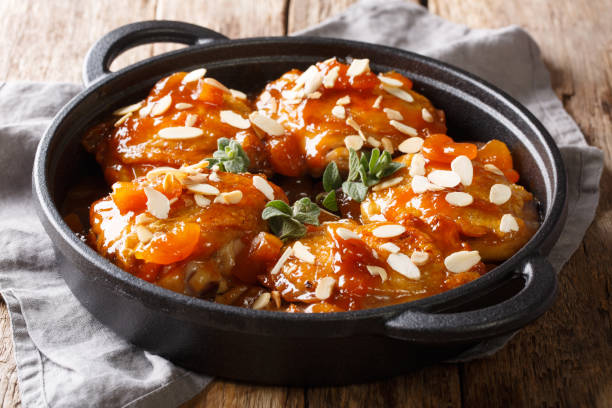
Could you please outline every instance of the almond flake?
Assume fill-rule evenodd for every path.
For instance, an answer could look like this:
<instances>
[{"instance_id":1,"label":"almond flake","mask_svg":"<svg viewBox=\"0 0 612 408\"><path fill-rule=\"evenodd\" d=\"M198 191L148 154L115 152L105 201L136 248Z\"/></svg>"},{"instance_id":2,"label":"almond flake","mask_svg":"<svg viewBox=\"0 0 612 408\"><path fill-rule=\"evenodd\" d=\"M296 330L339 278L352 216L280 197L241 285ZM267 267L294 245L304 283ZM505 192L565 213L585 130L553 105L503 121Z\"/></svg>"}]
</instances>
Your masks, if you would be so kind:
<instances>
[{"instance_id":1,"label":"almond flake","mask_svg":"<svg viewBox=\"0 0 612 408\"><path fill-rule=\"evenodd\" d=\"M381 278L381 282L385 282L388 278L387 273L385 269L381 267L372 265L367 265L366 267L369 273L373 276L380 276Z\"/></svg>"},{"instance_id":2,"label":"almond flake","mask_svg":"<svg viewBox=\"0 0 612 408\"><path fill-rule=\"evenodd\" d=\"M202 136L203 134L203 130L199 128L193 127L188 127L169 127L161 129L158 133L158 136L164 139L177 140L186 139L190 139Z\"/></svg>"},{"instance_id":3,"label":"almond flake","mask_svg":"<svg viewBox=\"0 0 612 408\"><path fill-rule=\"evenodd\" d=\"M460 178L461 182L464 186L469 186L472 184L473 176L473 166L471 161L466 155L461 155L452 160L451 165L452 171L456 173Z\"/></svg>"},{"instance_id":4,"label":"almond flake","mask_svg":"<svg viewBox=\"0 0 612 408\"><path fill-rule=\"evenodd\" d=\"M446 194L445 199L448 203L454 206L461 207L468 206L473 203L473 197L469 193L461 192L451 192Z\"/></svg>"},{"instance_id":5,"label":"almond flake","mask_svg":"<svg viewBox=\"0 0 612 408\"><path fill-rule=\"evenodd\" d=\"M184 178L183 183L183 184L188 185L190 185L204 183L208 180L208 174L196 173L188 176Z\"/></svg>"},{"instance_id":6,"label":"almond flake","mask_svg":"<svg viewBox=\"0 0 612 408\"><path fill-rule=\"evenodd\" d=\"M332 115L340 119L345 119L346 115L346 112L344 107L339 105L337 105L333 107L331 111Z\"/></svg>"},{"instance_id":7,"label":"almond flake","mask_svg":"<svg viewBox=\"0 0 612 408\"><path fill-rule=\"evenodd\" d=\"M353 59L348 69L347 70L346 75L350 77L354 77L365 73L370 71L369 63L369 59Z\"/></svg>"},{"instance_id":8,"label":"almond flake","mask_svg":"<svg viewBox=\"0 0 612 408\"><path fill-rule=\"evenodd\" d=\"M388 119L393 120L403 120L403 115L398 111L393 109L387 108L383 108L383 111L386 115Z\"/></svg>"},{"instance_id":9,"label":"almond flake","mask_svg":"<svg viewBox=\"0 0 612 408\"><path fill-rule=\"evenodd\" d=\"M417 137L411 137L406 139L398 146L398 150L403 153L418 153L421 149L424 142L423 138Z\"/></svg>"},{"instance_id":10,"label":"almond flake","mask_svg":"<svg viewBox=\"0 0 612 408\"><path fill-rule=\"evenodd\" d=\"M245 100L247 99L247 95L244 93L238 90L233 89L229 89L230 92L233 97L237 99Z\"/></svg>"},{"instance_id":11,"label":"almond flake","mask_svg":"<svg viewBox=\"0 0 612 408\"><path fill-rule=\"evenodd\" d=\"M369 136L368 138L367 136L367 141L372 147L377 148L382 144L378 141L378 140L371 136Z\"/></svg>"},{"instance_id":12,"label":"almond flake","mask_svg":"<svg viewBox=\"0 0 612 408\"><path fill-rule=\"evenodd\" d=\"M136 225L134 229L140 242L145 244L149 242L153 237L153 233L146 227L142 225Z\"/></svg>"},{"instance_id":13,"label":"almond flake","mask_svg":"<svg viewBox=\"0 0 612 408\"><path fill-rule=\"evenodd\" d=\"M308 95L316 91L322 85L323 79L323 75L320 71L316 70L311 73L306 79L304 83L304 94Z\"/></svg>"},{"instance_id":14,"label":"almond flake","mask_svg":"<svg viewBox=\"0 0 612 408\"><path fill-rule=\"evenodd\" d=\"M149 224L154 221L154 218L151 217L145 213L140 213L142 214L137 215L134 220L135 224L140 225L140 224L144 225L145 224Z\"/></svg>"},{"instance_id":15,"label":"almond flake","mask_svg":"<svg viewBox=\"0 0 612 408\"><path fill-rule=\"evenodd\" d=\"M259 112L252 112L249 117L249 118L252 123L263 131L271 136L280 136L284 134L285 130L282 125L273 119L266 116Z\"/></svg>"},{"instance_id":16,"label":"almond flake","mask_svg":"<svg viewBox=\"0 0 612 408\"><path fill-rule=\"evenodd\" d=\"M507 185L501 184L494 184L490 190L489 197L489 201L494 204L501 205L507 202L511 197L512 193L511 189Z\"/></svg>"},{"instance_id":17,"label":"almond flake","mask_svg":"<svg viewBox=\"0 0 612 408\"><path fill-rule=\"evenodd\" d=\"M429 258L429 253L422 251L414 251L411 255L410 260L416 265L420 266L426 264Z\"/></svg>"},{"instance_id":18,"label":"almond flake","mask_svg":"<svg viewBox=\"0 0 612 408\"><path fill-rule=\"evenodd\" d=\"M256 299L252 306L252 309L257 310L263 309L265 307L270 303L271 295L269 292L264 292Z\"/></svg>"},{"instance_id":19,"label":"almond flake","mask_svg":"<svg viewBox=\"0 0 612 408\"><path fill-rule=\"evenodd\" d=\"M207 71L205 68L200 68L195 70L194 70L185 75L182 81L183 84L187 83L197 81L205 76L205 75Z\"/></svg>"},{"instance_id":20,"label":"almond flake","mask_svg":"<svg viewBox=\"0 0 612 408\"><path fill-rule=\"evenodd\" d=\"M438 186L446 188L451 188L457 186L461 181L460 177L456 173L452 171L440 170L435 170L426 175L430 182Z\"/></svg>"},{"instance_id":21,"label":"almond flake","mask_svg":"<svg viewBox=\"0 0 612 408\"><path fill-rule=\"evenodd\" d=\"M416 280L420 278L421 274L419 269L411 260L408 256L402 253L391 253L387 259L387 262L392 269L404 276L410 279Z\"/></svg>"},{"instance_id":22,"label":"almond flake","mask_svg":"<svg viewBox=\"0 0 612 408\"><path fill-rule=\"evenodd\" d=\"M155 102L151 111L151 116L156 116L160 115L164 113L171 107L172 103L172 99L171 95L167 95Z\"/></svg>"},{"instance_id":23,"label":"almond flake","mask_svg":"<svg viewBox=\"0 0 612 408\"><path fill-rule=\"evenodd\" d=\"M450 272L457 273L467 272L480 262L481 258L478 251L464 251L466 250L452 253L444 259L444 265Z\"/></svg>"},{"instance_id":24,"label":"almond flake","mask_svg":"<svg viewBox=\"0 0 612 408\"><path fill-rule=\"evenodd\" d=\"M335 230L336 235L345 240L353 239L357 239L360 240L361 238L354 232L346 228L340 227Z\"/></svg>"},{"instance_id":25,"label":"almond flake","mask_svg":"<svg viewBox=\"0 0 612 408\"><path fill-rule=\"evenodd\" d=\"M198 116L194 114L188 114L185 121L185 126L190 127L192 127L196 122L198 118Z\"/></svg>"},{"instance_id":26,"label":"almond flake","mask_svg":"<svg viewBox=\"0 0 612 408\"><path fill-rule=\"evenodd\" d=\"M410 136L417 136L418 134L417 130L416 129L412 127L402 123L395 120L390 120L390 125L402 133L406 134Z\"/></svg>"},{"instance_id":27,"label":"almond flake","mask_svg":"<svg viewBox=\"0 0 612 408\"><path fill-rule=\"evenodd\" d=\"M188 185L187 188L189 192L205 195L218 195L220 192L218 188L214 186L209 184L202 183L200 184L196 184Z\"/></svg>"},{"instance_id":28,"label":"almond flake","mask_svg":"<svg viewBox=\"0 0 612 408\"><path fill-rule=\"evenodd\" d=\"M412 157L410 165L409 173L411 177L420 176L424 176L426 173L425 166L426 164L424 156L420 153L415 153Z\"/></svg>"},{"instance_id":29,"label":"almond flake","mask_svg":"<svg viewBox=\"0 0 612 408\"><path fill-rule=\"evenodd\" d=\"M344 138L344 143L347 148L351 149L351 148L356 151L358 151L362 148L364 143L363 142L362 138L358 135L351 135Z\"/></svg>"},{"instance_id":30,"label":"almond flake","mask_svg":"<svg viewBox=\"0 0 612 408\"><path fill-rule=\"evenodd\" d=\"M337 66L329 70L323 79L323 84L325 88L333 88L337 79L339 75L339 67Z\"/></svg>"},{"instance_id":31,"label":"almond flake","mask_svg":"<svg viewBox=\"0 0 612 408\"><path fill-rule=\"evenodd\" d=\"M393 154L395 150L392 142L389 138L385 137L384 136L381 140L382 145L385 151L390 152L388 153Z\"/></svg>"},{"instance_id":32,"label":"almond flake","mask_svg":"<svg viewBox=\"0 0 612 408\"><path fill-rule=\"evenodd\" d=\"M215 87L229 93L230 91L228 88L214 78L205 78L204 81L204 83Z\"/></svg>"},{"instance_id":33,"label":"almond flake","mask_svg":"<svg viewBox=\"0 0 612 408\"><path fill-rule=\"evenodd\" d=\"M373 191L379 191L396 185L402 182L403 178L402 176L398 176L387 180L381 183L374 185L372 188Z\"/></svg>"},{"instance_id":34,"label":"almond flake","mask_svg":"<svg viewBox=\"0 0 612 408\"><path fill-rule=\"evenodd\" d=\"M355 130L359 132L361 129L359 125L352 117L348 117L350 118L346 119L346 124L351 127Z\"/></svg>"},{"instance_id":35,"label":"almond flake","mask_svg":"<svg viewBox=\"0 0 612 408\"><path fill-rule=\"evenodd\" d=\"M396 97L409 103L414 102L414 99L411 94L403 90L404 89L390 87L386 86L383 85L383 90Z\"/></svg>"},{"instance_id":36,"label":"almond flake","mask_svg":"<svg viewBox=\"0 0 612 408\"><path fill-rule=\"evenodd\" d=\"M248 119L244 118L236 112L229 110L221 110L220 113L220 118L221 122L229 124L231 126L241 129L247 129L250 127L250 123Z\"/></svg>"},{"instance_id":37,"label":"almond flake","mask_svg":"<svg viewBox=\"0 0 612 408\"><path fill-rule=\"evenodd\" d=\"M288 258L292 255L293 251L291 247L287 247L278 260L274 266L270 271L270 274L274 275L278 273L284 265Z\"/></svg>"},{"instance_id":38,"label":"almond flake","mask_svg":"<svg viewBox=\"0 0 612 408\"><path fill-rule=\"evenodd\" d=\"M209 180L215 182L220 182L221 180L217 172L216 171L220 168L216 165L212 167L213 172L211 172L209 176Z\"/></svg>"},{"instance_id":39,"label":"almond flake","mask_svg":"<svg viewBox=\"0 0 612 408\"><path fill-rule=\"evenodd\" d=\"M346 105L350 103L351 101L351 99L349 95L346 95L340 98L336 101L336 105Z\"/></svg>"},{"instance_id":40,"label":"almond flake","mask_svg":"<svg viewBox=\"0 0 612 408\"><path fill-rule=\"evenodd\" d=\"M426 177L418 175L414 176L411 182L411 187L414 193L418 194L423 193L427 191L438 191L443 190L443 188L431 183Z\"/></svg>"},{"instance_id":41,"label":"almond flake","mask_svg":"<svg viewBox=\"0 0 612 408\"><path fill-rule=\"evenodd\" d=\"M432 123L434 119L432 115L426 108L422 108L421 115L424 121L430 123Z\"/></svg>"},{"instance_id":42,"label":"almond flake","mask_svg":"<svg viewBox=\"0 0 612 408\"><path fill-rule=\"evenodd\" d=\"M113 112L113 115L118 116L123 116L129 113L135 112L141 108L143 104L143 102L142 101L137 103L123 107Z\"/></svg>"},{"instance_id":43,"label":"almond flake","mask_svg":"<svg viewBox=\"0 0 612 408\"><path fill-rule=\"evenodd\" d=\"M127 121L132 115L131 111L130 113L127 113L114 123L114 127L118 127Z\"/></svg>"},{"instance_id":44,"label":"almond flake","mask_svg":"<svg viewBox=\"0 0 612 408\"><path fill-rule=\"evenodd\" d=\"M380 97L379 95L373 104L372 107L376 109L379 109L381 105L382 100L383 98L381 94Z\"/></svg>"},{"instance_id":45,"label":"almond flake","mask_svg":"<svg viewBox=\"0 0 612 408\"><path fill-rule=\"evenodd\" d=\"M195 193L194 196L195 203L200 207L206 208L207 207L211 204L211 200L200 194Z\"/></svg>"},{"instance_id":46,"label":"almond flake","mask_svg":"<svg viewBox=\"0 0 612 408\"><path fill-rule=\"evenodd\" d=\"M281 304L281 299L280 292L276 290L271 292L271 296L276 306L276 308L280 308Z\"/></svg>"},{"instance_id":47,"label":"almond flake","mask_svg":"<svg viewBox=\"0 0 612 408\"><path fill-rule=\"evenodd\" d=\"M311 264L315 264L315 256L310 252L309 247L303 245L300 241L296 241L293 246L293 256L302 261Z\"/></svg>"},{"instance_id":48,"label":"almond flake","mask_svg":"<svg viewBox=\"0 0 612 408\"><path fill-rule=\"evenodd\" d=\"M397 79L385 76L381 74L377 76L381 82L382 83L387 86L394 88L398 88L403 86L403 82Z\"/></svg>"},{"instance_id":49,"label":"almond flake","mask_svg":"<svg viewBox=\"0 0 612 408\"><path fill-rule=\"evenodd\" d=\"M396 253L400 251L400 247L399 247L395 244L391 242L387 242L379 246L379 248L387 251L392 253Z\"/></svg>"},{"instance_id":50,"label":"almond flake","mask_svg":"<svg viewBox=\"0 0 612 408\"><path fill-rule=\"evenodd\" d=\"M139 110L139 115L142 119L143 118L149 115L153 107L153 104L148 104L144 106Z\"/></svg>"},{"instance_id":51,"label":"almond flake","mask_svg":"<svg viewBox=\"0 0 612 408\"><path fill-rule=\"evenodd\" d=\"M163 166L164 167L159 167L152 169L146 173L147 180L152 181L158 176L162 175L171 174L175 176L180 180L184 179L186 176L185 172L175 168L171 167Z\"/></svg>"},{"instance_id":52,"label":"almond flake","mask_svg":"<svg viewBox=\"0 0 612 408\"><path fill-rule=\"evenodd\" d=\"M317 281L317 286L315 291L315 295L318 299L323 300L328 299L332 294L336 281L333 277L323 277Z\"/></svg>"},{"instance_id":53,"label":"almond flake","mask_svg":"<svg viewBox=\"0 0 612 408\"><path fill-rule=\"evenodd\" d=\"M162 193L156 190L149 187L144 187L144 191L147 198L147 210L150 214L159 219L167 219L170 209L170 203L167 197Z\"/></svg>"},{"instance_id":54,"label":"almond flake","mask_svg":"<svg viewBox=\"0 0 612 408\"><path fill-rule=\"evenodd\" d=\"M179 110L183 110L188 109L193 107L193 105L192 104L180 102L175 104L175 109Z\"/></svg>"},{"instance_id":55,"label":"almond flake","mask_svg":"<svg viewBox=\"0 0 612 408\"><path fill-rule=\"evenodd\" d=\"M310 77L314 76L318 73L321 73L315 65L310 65L295 81L296 86L294 86L294 89L299 89L301 88L296 85L303 85L308 81Z\"/></svg>"},{"instance_id":56,"label":"almond flake","mask_svg":"<svg viewBox=\"0 0 612 408\"><path fill-rule=\"evenodd\" d=\"M272 95L267 91L265 91L261 93L259 97L260 102L265 103L266 103L271 99L273 99Z\"/></svg>"},{"instance_id":57,"label":"almond flake","mask_svg":"<svg viewBox=\"0 0 612 408\"><path fill-rule=\"evenodd\" d=\"M497 175L503 176L504 174L498 167L492 164L487 163L487 164L484 165L484 169L487 171Z\"/></svg>"},{"instance_id":58,"label":"almond flake","mask_svg":"<svg viewBox=\"0 0 612 408\"><path fill-rule=\"evenodd\" d=\"M515 217L510 214L504 214L501 219L499 228L501 232L507 233L513 231L517 231L519 230L519 226Z\"/></svg>"},{"instance_id":59,"label":"almond flake","mask_svg":"<svg viewBox=\"0 0 612 408\"><path fill-rule=\"evenodd\" d=\"M307 95L307 98L310 99L319 99L322 95L322 93L318 91L316 91Z\"/></svg>"},{"instance_id":60,"label":"almond flake","mask_svg":"<svg viewBox=\"0 0 612 408\"><path fill-rule=\"evenodd\" d=\"M274 195L274 191L270 184L269 184L267 180L260 176L256 175L257 176L254 176L252 180L253 186L263 194L269 200L274 200L275 196Z\"/></svg>"},{"instance_id":61,"label":"almond flake","mask_svg":"<svg viewBox=\"0 0 612 408\"><path fill-rule=\"evenodd\" d=\"M230 204L235 204L239 203L242 199L243 195L242 191L238 190L233 190L235 191L221 193L214 199L214 203L227 204L232 205Z\"/></svg>"},{"instance_id":62,"label":"almond flake","mask_svg":"<svg viewBox=\"0 0 612 408\"><path fill-rule=\"evenodd\" d=\"M396 224L388 224L376 228L371 232L375 237L382 238L389 238L396 237L401 235L405 232L406 228L404 226Z\"/></svg>"}]
</instances>

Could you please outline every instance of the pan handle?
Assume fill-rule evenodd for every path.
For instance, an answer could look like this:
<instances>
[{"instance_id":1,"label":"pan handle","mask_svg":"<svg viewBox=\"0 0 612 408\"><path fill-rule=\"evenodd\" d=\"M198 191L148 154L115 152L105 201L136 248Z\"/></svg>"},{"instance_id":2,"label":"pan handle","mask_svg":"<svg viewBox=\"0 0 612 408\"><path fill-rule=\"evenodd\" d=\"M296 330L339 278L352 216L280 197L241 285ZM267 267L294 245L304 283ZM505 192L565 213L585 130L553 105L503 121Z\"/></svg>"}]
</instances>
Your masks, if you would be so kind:
<instances>
[{"instance_id":1,"label":"pan handle","mask_svg":"<svg viewBox=\"0 0 612 408\"><path fill-rule=\"evenodd\" d=\"M518 273L524 276L525 282L523 289L512 297L496 305L470 311L453 313L440 313L409 310L398 315L385 322L385 334L390 337L409 341L433 343L446 343L450 341L461 342L492 337L511 332L520 328L539 317L553 302L557 289L556 273L550 263L540 254L525 260L519 268Z\"/></svg>"},{"instance_id":2,"label":"pan handle","mask_svg":"<svg viewBox=\"0 0 612 408\"><path fill-rule=\"evenodd\" d=\"M221 40L229 40L226 36L214 31L200 26L182 22L163 20L153 20L134 23L122 26L106 34L95 43L88 52L85 59L83 71L83 82L87 86L110 73L109 67L115 58L125 51L139 45L158 42L171 42L192 45L201 44Z\"/></svg>"}]
</instances>

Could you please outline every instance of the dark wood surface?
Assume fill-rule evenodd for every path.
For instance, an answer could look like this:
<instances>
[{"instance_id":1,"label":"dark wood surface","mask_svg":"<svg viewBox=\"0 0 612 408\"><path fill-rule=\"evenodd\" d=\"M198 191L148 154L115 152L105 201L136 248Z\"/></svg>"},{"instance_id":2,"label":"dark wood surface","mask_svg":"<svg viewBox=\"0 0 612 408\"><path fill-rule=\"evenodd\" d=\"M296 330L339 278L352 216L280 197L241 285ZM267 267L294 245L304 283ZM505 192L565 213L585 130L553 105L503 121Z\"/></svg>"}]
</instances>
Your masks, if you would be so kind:
<instances>
[{"instance_id":1,"label":"dark wood surface","mask_svg":"<svg viewBox=\"0 0 612 408\"><path fill-rule=\"evenodd\" d=\"M609 0L542 0L527 2L519 0L430 0L423 3L433 12L452 21L479 28L493 28L513 24L521 25L536 39L552 75L555 91L590 143L604 149L606 164L601 183L601 197L596 219L589 229L581 246L561 273L559 295L552 309L536 322L520 332L503 350L491 357L465 364L437 365L403 376L365 385L309 388L263 387L216 380L185 405L192 407L316 407L335 406L366 407L382 406L389 407L521 407L526 406L612 407L612 341L610 295L612 291L612 39L612 5ZM89 46L104 33L122 24L145 19L177 19L209 27L233 38L266 35L285 35L317 23L349 6L353 0L205 0L134 0L127 2L70 0L47 2L32 0L5 0L0 3L0 80L39 80L80 82L81 62ZM16 370L12 349L10 325L5 305L0 304L0 407L20 406ZM175 47L157 44L138 47L122 55L112 67L117 68Z\"/></svg>"}]
</instances>

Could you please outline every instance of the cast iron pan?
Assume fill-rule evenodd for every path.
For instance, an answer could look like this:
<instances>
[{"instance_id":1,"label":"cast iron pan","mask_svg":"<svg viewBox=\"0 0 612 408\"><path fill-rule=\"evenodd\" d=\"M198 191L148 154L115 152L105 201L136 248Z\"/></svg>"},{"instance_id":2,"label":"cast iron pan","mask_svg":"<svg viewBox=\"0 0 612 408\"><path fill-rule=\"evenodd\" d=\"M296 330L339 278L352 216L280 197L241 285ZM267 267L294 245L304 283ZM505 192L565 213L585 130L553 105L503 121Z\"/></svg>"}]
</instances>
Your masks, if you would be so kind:
<instances>
[{"instance_id":1,"label":"cast iron pan","mask_svg":"<svg viewBox=\"0 0 612 408\"><path fill-rule=\"evenodd\" d=\"M195 371L259 383L312 385L361 382L405 372L433 361L453 357L484 340L513 332L537 318L550 306L556 291L556 275L545 256L557 239L565 217L566 179L560 154L547 131L525 108L496 88L459 69L413 53L387 47L338 39L295 37L277 37L231 40L214 31L181 22L152 21L126 25L104 36L92 47L85 61L84 78L86 88L58 113L39 144L33 174L33 187L42 224L58 248L62 275L75 295L96 318L133 343ZM58 212L68 190L85 173L99 174L97 166L79 145L85 129L116 108L142 99L157 80L171 73L206 66L210 75L231 87L255 94L264 84L292 68L302 68L332 56L369 58L375 71L396 70L414 80L415 88L447 113L449 134L455 138L484 141L496 137L510 146L523 183L539 200L542 225L532 239L514 256L478 280L442 294L409 303L363 311L322 314L293 314L245 309L190 298L153 285L126 273L94 252L69 229ZM188 47L143 61L111 74L108 68L113 59L123 51L140 44L165 41L185 43Z\"/></svg>"}]
</instances>

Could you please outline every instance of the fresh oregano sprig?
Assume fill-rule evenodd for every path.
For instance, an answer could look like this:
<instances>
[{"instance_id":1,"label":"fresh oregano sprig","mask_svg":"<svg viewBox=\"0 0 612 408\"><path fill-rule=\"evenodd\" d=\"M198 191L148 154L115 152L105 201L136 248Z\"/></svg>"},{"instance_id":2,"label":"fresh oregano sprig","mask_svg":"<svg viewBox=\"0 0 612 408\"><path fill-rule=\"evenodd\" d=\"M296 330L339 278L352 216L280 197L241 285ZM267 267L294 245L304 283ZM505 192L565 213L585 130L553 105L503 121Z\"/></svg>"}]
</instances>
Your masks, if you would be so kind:
<instances>
[{"instance_id":1,"label":"fresh oregano sprig","mask_svg":"<svg viewBox=\"0 0 612 408\"><path fill-rule=\"evenodd\" d=\"M307 230L304 224L319 225L319 220L320 208L308 198L306 197L297 201L291 206L280 200L275 200L268 202L262 213L262 219L266 220L271 231L282 240L298 239L305 235Z\"/></svg>"},{"instance_id":2,"label":"fresh oregano sprig","mask_svg":"<svg viewBox=\"0 0 612 408\"><path fill-rule=\"evenodd\" d=\"M222 171L234 173L243 173L247 171L250 163L250 161L247 155L242 148L242 147L237 141L226 138L221 138L217 140L218 150L214 152L212 158L207 158L208 164L208 168L211 168L216 165Z\"/></svg>"},{"instance_id":3,"label":"fresh oregano sprig","mask_svg":"<svg viewBox=\"0 0 612 408\"><path fill-rule=\"evenodd\" d=\"M342 186L342 178L339 171L338 167L336 163L332 161L327 166L323 174L322 182L325 192L327 192L322 201L322 205L327 209L331 211L338 211L338 206L336 196L336 190Z\"/></svg>"},{"instance_id":4,"label":"fresh oregano sprig","mask_svg":"<svg viewBox=\"0 0 612 408\"><path fill-rule=\"evenodd\" d=\"M349 173L346 181L342 185L343 192L357 202L362 202L367 195L369 187L379 183L382 179L394 173L404 166L402 163L394 162L389 152L385 151L381 153L379 149L375 148L371 152L363 151L360 157L354 149L349 149Z\"/></svg>"}]
</instances>

